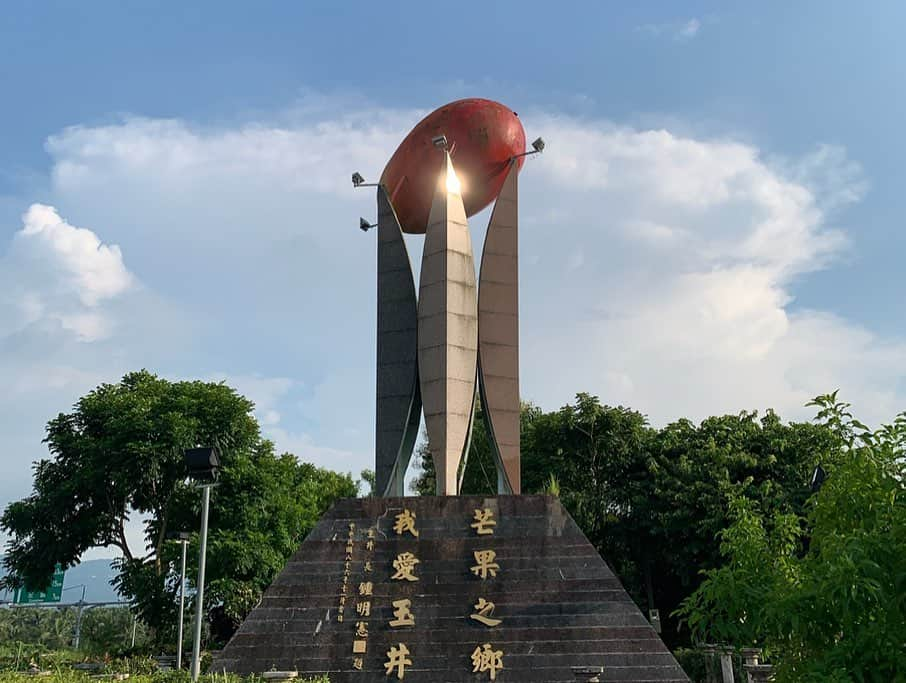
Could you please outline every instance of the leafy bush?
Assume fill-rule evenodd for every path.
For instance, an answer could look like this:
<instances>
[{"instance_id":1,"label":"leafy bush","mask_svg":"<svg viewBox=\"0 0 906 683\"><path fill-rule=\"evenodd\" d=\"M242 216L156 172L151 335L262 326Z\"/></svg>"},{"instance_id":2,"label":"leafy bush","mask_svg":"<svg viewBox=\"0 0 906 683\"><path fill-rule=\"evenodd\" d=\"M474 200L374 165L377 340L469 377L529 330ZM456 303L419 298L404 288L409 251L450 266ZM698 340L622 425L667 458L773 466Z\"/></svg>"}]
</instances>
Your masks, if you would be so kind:
<instances>
[{"instance_id":1,"label":"leafy bush","mask_svg":"<svg viewBox=\"0 0 906 683\"><path fill-rule=\"evenodd\" d=\"M759 647L775 662L778 683L793 682L898 681L906 668L906 514L906 413L874 432L850 415L848 404L837 402L836 393L812 401L819 409L818 418L836 434L836 447L825 454L826 480L808 501L806 517L777 513L768 518L753 502L739 497L730 501L732 525L719 535L726 565L706 572L706 579L696 592L685 601L679 611L698 640Z\"/></svg>"}]
</instances>

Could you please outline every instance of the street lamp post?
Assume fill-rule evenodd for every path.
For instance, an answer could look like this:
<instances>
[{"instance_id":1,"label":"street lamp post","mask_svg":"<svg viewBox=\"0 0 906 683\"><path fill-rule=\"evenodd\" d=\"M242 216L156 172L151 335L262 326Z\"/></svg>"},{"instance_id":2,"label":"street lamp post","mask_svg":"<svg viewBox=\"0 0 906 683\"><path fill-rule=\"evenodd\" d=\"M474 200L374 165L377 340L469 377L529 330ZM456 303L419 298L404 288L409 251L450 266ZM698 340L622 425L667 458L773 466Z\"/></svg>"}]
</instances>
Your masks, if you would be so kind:
<instances>
[{"instance_id":1,"label":"street lamp post","mask_svg":"<svg viewBox=\"0 0 906 683\"><path fill-rule=\"evenodd\" d=\"M191 677L193 682L198 680L200 672L200 651L203 620L203 607L207 537L211 488L215 485L220 465L219 456L214 448L194 448L185 450L184 455L189 477L199 482L199 486L202 490L202 504L201 527L199 542L199 561L196 598L196 610L194 628L193 654L191 665Z\"/></svg>"},{"instance_id":2,"label":"street lamp post","mask_svg":"<svg viewBox=\"0 0 906 683\"><path fill-rule=\"evenodd\" d=\"M170 535L171 539L180 541L181 547L180 595L179 607L177 653L176 667L180 671L182 667L182 655L184 638L183 636L185 591L186 585L186 569L187 547L190 536L188 532L179 531Z\"/></svg>"}]
</instances>

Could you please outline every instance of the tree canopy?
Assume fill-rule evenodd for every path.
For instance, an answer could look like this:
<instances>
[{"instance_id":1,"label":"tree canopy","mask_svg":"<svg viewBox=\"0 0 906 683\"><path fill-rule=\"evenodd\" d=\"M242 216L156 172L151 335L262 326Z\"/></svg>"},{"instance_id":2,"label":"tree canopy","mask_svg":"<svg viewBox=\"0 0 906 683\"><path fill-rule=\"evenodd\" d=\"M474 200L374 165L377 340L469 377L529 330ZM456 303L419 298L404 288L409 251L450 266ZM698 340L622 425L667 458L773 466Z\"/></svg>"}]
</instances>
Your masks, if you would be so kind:
<instances>
[{"instance_id":1,"label":"tree canopy","mask_svg":"<svg viewBox=\"0 0 906 683\"><path fill-rule=\"evenodd\" d=\"M872 431L853 417L834 394L815 399L820 418L836 439L821 463L828 476L799 513L772 509L740 495L731 499L731 526L719 532L724 564L705 572L705 581L682 605L681 611L698 639L764 648L776 665L778 681L898 681L906 669L906 425L906 413L899 416L894 423Z\"/></svg>"},{"instance_id":2,"label":"tree canopy","mask_svg":"<svg viewBox=\"0 0 906 683\"><path fill-rule=\"evenodd\" d=\"M527 403L522 410L522 488L524 493L545 493L555 489L572 515L642 609L659 608L666 641L673 645L687 643L690 634L678 631L678 620L670 615L701 583L701 570L721 566L724 562L717 535L730 524L728 501L739 496L756 502L766 510L801 513L808 497L811 472L834 442L833 433L823 424L785 423L771 410L761 417L752 412L708 418L698 425L683 419L659 429L651 427L643 414L628 408L605 406L591 394L578 394L574 403L549 413ZM463 477L463 494L490 494L496 492L496 475L481 415L476 417L471 446ZM434 472L426 443L421 444L418 456L421 473L414 483L415 490L429 496L434 490Z\"/></svg>"},{"instance_id":3,"label":"tree canopy","mask_svg":"<svg viewBox=\"0 0 906 683\"><path fill-rule=\"evenodd\" d=\"M188 447L207 444L217 448L222 462L221 479L212 497L208 557L209 607L218 634L225 637L245 614L323 512L339 497L356 495L357 485L351 478L299 462L291 454L275 455L271 442L262 439L251 402L223 383L167 381L144 370L127 374L119 383L101 385L80 399L69 413L62 413L48 423L45 438L51 457L35 463L33 494L9 505L0 518L0 525L11 537L3 563L10 572L3 581L8 588L21 583L33 588L45 586L57 562L70 567L90 548L109 545L120 550L116 588L131 602L144 622L168 635L175 620L179 547L166 539L170 531L193 531L191 550L196 553L200 494L186 479L182 453ZM144 520L146 548L131 548L125 535L126 522L134 516Z\"/></svg>"}]
</instances>

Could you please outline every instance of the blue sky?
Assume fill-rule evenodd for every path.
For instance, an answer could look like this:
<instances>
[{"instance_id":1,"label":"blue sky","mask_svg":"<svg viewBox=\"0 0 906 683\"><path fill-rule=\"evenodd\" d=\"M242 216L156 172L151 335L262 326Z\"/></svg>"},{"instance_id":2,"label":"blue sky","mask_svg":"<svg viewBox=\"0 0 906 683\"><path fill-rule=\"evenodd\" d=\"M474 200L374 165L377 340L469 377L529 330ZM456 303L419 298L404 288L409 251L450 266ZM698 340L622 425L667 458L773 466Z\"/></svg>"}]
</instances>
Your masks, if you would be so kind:
<instances>
[{"instance_id":1,"label":"blue sky","mask_svg":"<svg viewBox=\"0 0 906 683\"><path fill-rule=\"evenodd\" d=\"M646 412L654 422L774 406L786 416L804 418L804 398L839 387L868 420L885 420L906 406L906 324L903 320L904 135L906 58L899 39L906 12L902 3L461 3L211 2L7 2L0 13L0 341L0 376L9 389L0 401L0 456L11 473L0 486L0 506L29 492L28 463L41 455L42 424L95 384L142 365L170 377L225 378L255 399L267 433L303 458L353 473L368 465L373 421L373 244L356 229L358 215L373 215L372 197L346 187L353 169L375 178L403 135L427 110L464 96L499 99L520 113L530 139L543 134L549 148L523 170L523 394L549 409L586 390ZM475 217L472 230L479 241L487 217Z\"/></svg>"}]
</instances>

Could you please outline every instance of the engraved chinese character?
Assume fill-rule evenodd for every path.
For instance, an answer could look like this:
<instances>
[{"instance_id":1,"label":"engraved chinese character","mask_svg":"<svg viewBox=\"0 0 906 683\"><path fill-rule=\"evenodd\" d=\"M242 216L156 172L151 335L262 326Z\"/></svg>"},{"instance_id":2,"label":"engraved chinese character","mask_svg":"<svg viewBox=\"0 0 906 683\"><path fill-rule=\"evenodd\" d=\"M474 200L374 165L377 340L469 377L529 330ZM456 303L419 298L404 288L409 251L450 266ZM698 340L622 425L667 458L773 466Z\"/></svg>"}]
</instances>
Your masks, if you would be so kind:
<instances>
[{"instance_id":1,"label":"engraved chinese character","mask_svg":"<svg viewBox=\"0 0 906 683\"><path fill-rule=\"evenodd\" d=\"M364 582L359 584L358 590L360 596L373 596L373 583L369 581L370 582Z\"/></svg>"},{"instance_id":2,"label":"engraved chinese character","mask_svg":"<svg viewBox=\"0 0 906 683\"><path fill-rule=\"evenodd\" d=\"M358 639L353 641L353 654L365 654L367 650L367 640Z\"/></svg>"},{"instance_id":3,"label":"engraved chinese character","mask_svg":"<svg viewBox=\"0 0 906 683\"><path fill-rule=\"evenodd\" d=\"M357 621L355 627L355 635L357 638L368 639L368 626L366 622L362 621Z\"/></svg>"},{"instance_id":4,"label":"engraved chinese character","mask_svg":"<svg viewBox=\"0 0 906 683\"><path fill-rule=\"evenodd\" d=\"M396 571L390 578L396 580L418 581L419 579L413 573L416 564L420 562L411 552L405 552L398 555L392 564Z\"/></svg>"},{"instance_id":5,"label":"engraved chinese character","mask_svg":"<svg viewBox=\"0 0 906 683\"><path fill-rule=\"evenodd\" d=\"M345 604L347 599L346 596L347 595L341 595L339 602L339 604L342 608Z\"/></svg>"},{"instance_id":6,"label":"engraved chinese character","mask_svg":"<svg viewBox=\"0 0 906 683\"><path fill-rule=\"evenodd\" d=\"M500 568L498 563L495 562L496 554L493 550L481 550L473 552L477 565L471 567L472 573L484 580L489 575L496 578L497 572Z\"/></svg>"},{"instance_id":7,"label":"engraved chinese character","mask_svg":"<svg viewBox=\"0 0 906 683\"><path fill-rule=\"evenodd\" d=\"M415 527L416 514L407 509L405 509L395 517L396 522L393 528L396 533L400 535L407 531L417 538L420 534Z\"/></svg>"},{"instance_id":8,"label":"engraved chinese character","mask_svg":"<svg viewBox=\"0 0 906 683\"><path fill-rule=\"evenodd\" d=\"M493 527L496 526L496 522L493 518L493 510L486 508L482 510L476 509L474 512L474 522L470 526L475 529L478 535L489 535L494 533Z\"/></svg>"},{"instance_id":9,"label":"engraved chinese character","mask_svg":"<svg viewBox=\"0 0 906 683\"><path fill-rule=\"evenodd\" d=\"M497 671L503 669L503 665L502 658L504 654L502 650L493 650L489 642L483 645L478 647L472 653L471 658L473 665L473 673L478 673L489 672L489 680L495 680Z\"/></svg>"},{"instance_id":10,"label":"engraved chinese character","mask_svg":"<svg viewBox=\"0 0 906 683\"><path fill-rule=\"evenodd\" d=\"M371 601L365 601L363 602L356 602L356 611L358 615L363 616L370 616Z\"/></svg>"},{"instance_id":11,"label":"engraved chinese character","mask_svg":"<svg viewBox=\"0 0 906 683\"><path fill-rule=\"evenodd\" d=\"M348 526L348 527L351 533L352 532L355 530L356 526L357 525L353 522L350 522Z\"/></svg>"},{"instance_id":12,"label":"engraved chinese character","mask_svg":"<svg viewBox=\"0 0 906 683\"><path fill-rule=\"evenodd\" d=\"M411 603L410 599L400 599L392 602L394 608L394 615L395 619L389 622L390 627L413 626L415 622L414 614L410 611Z\"/></svg>"},{"instance_id":13,"label":"engraved chinese character","mask_svg":"<svg viewBox=\"0 0 906 683\"><path fill-rule=\"evenodd\" d=\"M495 603L485 600L482 596L474 606L474 608L477 612L470 615L470 618L490 627L494 627L502 623L501 619L492 618L493 611L495 607Z\"/></svg>"},{"instance_id":14,"label":"engraved chinese character","mask_svg":"<svg viewBox=\"0 0 906 683\"><path fill-rule=\"evenodd\" d=\"M344 617L341 611L337 616L337 622L342 622L344 621Z\"/></svg>"},{"instance_id":15,"label":"engraved chinese character","mask_svg":"<svg viewBox=\"0 0 906 683\"><path fill-rule=\"evenodd\" d=\"M400 643L398 646L391 646L387 653L388 661L384 663L386 671L386 675L390 677L396 669L396 676L400 681L404 678L406 666L412 666L412 661L407 657L410 653L405 644Z\"/></svg>"},{"instance_id":16,"label":"engraved chinese character","mask_svg":"<svg viewBox=\"0 0 906 683\"><path fill-rule=\"evenodd\" d=\"M364 662L362 657L355 657L353 660L353 668L357 670L362 670Z\"/></svg>"},{"instance_id":17,"label":"engraved chinese character","mask_svg":"<svg viewBox=\"0 0 906 683\"><path fill-rule=\"evenodd\" d=\"M372 552L374 550L375 544L374 540L369 539L366 543L366 549L368 552Z\"/></svg>"},{"instance_id":18,"label":"engraved chinese character","mask_svg":"<svg viewBox=\"0 0 906 683\"><path fill-rule=\"evenodd\" d=\"M376 533L374 528L373 527L368 529L367 534L367 538L370 539L374 539Z\"/></svg>"},{"instance_id":19,"label":"engraved chinese character","mask_svg":"<svg viewBox=\"0 0 906 683\"><path fill-rule=\"evenodd\" d=\"M372 572L373 570L372 561L368 560L364 562L364 571L367 572Z\"/></svg>"}]
</instances>

